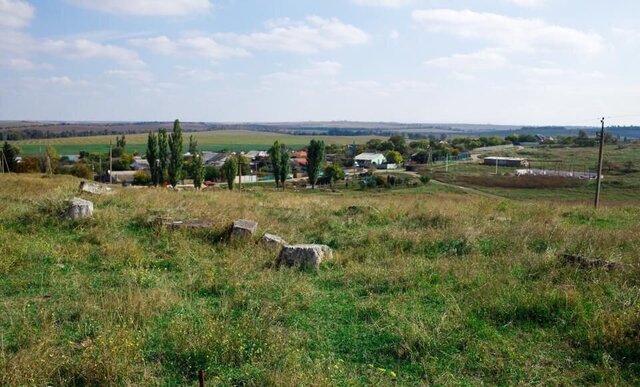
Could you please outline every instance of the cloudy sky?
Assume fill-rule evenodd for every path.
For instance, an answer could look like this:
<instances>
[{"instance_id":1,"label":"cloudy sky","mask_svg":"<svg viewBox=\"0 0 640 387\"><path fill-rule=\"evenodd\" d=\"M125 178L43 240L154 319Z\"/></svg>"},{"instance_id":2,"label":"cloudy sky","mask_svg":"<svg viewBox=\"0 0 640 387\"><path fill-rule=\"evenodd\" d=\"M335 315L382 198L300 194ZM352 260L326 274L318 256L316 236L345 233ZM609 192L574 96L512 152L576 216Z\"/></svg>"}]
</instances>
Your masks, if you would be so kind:
<instances>
[{"instance_id":1,"label":"cloudy sky","mask_svg":"<svg viewBox=\"0 0 640 387\"><path fill-rule=\"evenodd\" d=\"M612 116L612 124L640 123L640 1L631 0L268 0L0 0L0 120L26 119L69 120L119 120L256 121L344 120L518 124L597 124L596 116Z\"/></svg>"}]
</instances>

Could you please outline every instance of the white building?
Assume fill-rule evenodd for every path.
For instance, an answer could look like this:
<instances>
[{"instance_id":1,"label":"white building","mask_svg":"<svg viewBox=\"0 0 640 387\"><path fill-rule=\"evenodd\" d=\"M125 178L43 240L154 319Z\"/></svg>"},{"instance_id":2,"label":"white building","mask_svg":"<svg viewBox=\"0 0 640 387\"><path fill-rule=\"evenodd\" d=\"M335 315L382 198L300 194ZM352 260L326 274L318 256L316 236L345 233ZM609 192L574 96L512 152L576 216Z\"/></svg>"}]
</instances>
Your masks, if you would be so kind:
<instances>
[{"instance_id":1,"label":"white building","mask_svg":"<svg viewBox=\"0 0 640 387\"><path fill-rule=\"evenodd\" d=\"M355 165L359 167L365 167L378 166L387 162L385 156L379 153L363 153L358 155L354 159Z\"/></svg>"}]
</instances>

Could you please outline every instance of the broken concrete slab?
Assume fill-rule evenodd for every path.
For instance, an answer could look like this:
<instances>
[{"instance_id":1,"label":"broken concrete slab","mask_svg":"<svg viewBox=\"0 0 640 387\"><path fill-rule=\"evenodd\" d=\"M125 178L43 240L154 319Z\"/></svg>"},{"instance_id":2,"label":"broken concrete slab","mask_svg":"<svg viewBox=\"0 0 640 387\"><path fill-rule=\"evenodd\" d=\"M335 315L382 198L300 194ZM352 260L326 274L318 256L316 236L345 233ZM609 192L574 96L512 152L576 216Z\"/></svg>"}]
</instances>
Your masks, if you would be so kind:
<instances>
[{"instance_id":1,"label":"broken concrete slab","mask_svg":"<svg viewBox=\"0 0 640 387\"><path fill-rule=\"evenodd\" d=\"M96 195L103 195L110 194L114 193L113 189L111 188L94 182L82 181L79 187L80 191Z\"/></svg>"},{"instance_id":2,"label":"broken concrete slab","mask_svg":"<svg viewBox=\"0 0 640 387\"><path fill-rule=\"evenodd\" d=\"M276 261L277 266L286 265L284 266L298 267L302 268L307 267L315 269L319 269L320 264L325 260L329 260L333 258L333 252L328 246L316 244L302 244L300 245L287 245L283 247Z\"/></svg>"}]
</instances>

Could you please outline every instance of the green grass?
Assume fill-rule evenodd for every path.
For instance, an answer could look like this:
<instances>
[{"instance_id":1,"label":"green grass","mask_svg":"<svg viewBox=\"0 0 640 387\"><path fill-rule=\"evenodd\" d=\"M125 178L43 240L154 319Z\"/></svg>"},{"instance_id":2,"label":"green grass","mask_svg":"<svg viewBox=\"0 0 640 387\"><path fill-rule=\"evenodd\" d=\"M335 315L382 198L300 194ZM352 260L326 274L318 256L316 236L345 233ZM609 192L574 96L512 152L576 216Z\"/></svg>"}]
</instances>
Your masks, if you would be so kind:
<instances>
[{"instance_id":1,"label":"green grass","mask_svg":"<svg viewBox=\"0 0 640 387\"><path fill-rule=\"evenodd\" d=\"M292 148L300 148L309 144L310 140L314 138L321 138L328 144L339 144L364 143L370 139L383 137L369 136L302 136L240 130L222 130L206 132L184 133L185 140L191 135L198 141L199 149L205 151L218 151L222 149L228 149L234 151L267 150L276 140L287 145ZM115 143L115 136L90 136L88 137L77 137L37 140L29 140L13 142L21 149L21 153L26 155L41 153L50 144L61 154L77 154L81 151L86 151L94 153L103 153L108 152L110 141ZM127 151L132 152L137 151L143 154L146 150L147 134L134 134L126 136L127 144Z\"/></svg>"},{"instance_id":2,"label":"green grass","mask_svg":"<svg viewBox=\"0 0 640 387\"><path fill-rule=\"evenodd\" d=\"M640 384L640 304L640 272L636 270L586 270L563 265L557 256L565 252L632 264L640 264L640 208L629 205L595 211L582 205L523 202L485 198L432 184L395 190L276 192L273 188L255 186L244 192L174 192L157 189L122 189L112 196L86 198L95 202L94 219L76 223L58 218L64 199L75 195L79 181L70 177L0 176L1 219L0 226L0 385L196 385L198 369L205 370L208 385L567 385L571 384L636 385ZM233 219L250 218L259 222L259 232L273 232L292 242L318 242L333 246L336 256L317 272L272 267L276 254L253 243L226 243L219 238ZM162 213L180 218L212 220L212 230L188 233L160 229L146 225L147 216Z\"/></svg>"}]
</instances>

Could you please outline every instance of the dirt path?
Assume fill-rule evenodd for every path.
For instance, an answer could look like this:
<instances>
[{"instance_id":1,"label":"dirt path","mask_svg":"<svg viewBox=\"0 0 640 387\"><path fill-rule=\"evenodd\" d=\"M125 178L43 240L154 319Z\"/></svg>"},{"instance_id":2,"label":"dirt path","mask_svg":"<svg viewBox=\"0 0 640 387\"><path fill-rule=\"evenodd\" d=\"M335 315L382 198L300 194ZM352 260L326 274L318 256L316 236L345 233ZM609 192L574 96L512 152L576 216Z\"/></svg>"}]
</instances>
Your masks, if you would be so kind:
<instances>
[{"instance_id":1,"label":"dirt path","mask_svg":"<svg viewBox=\"0 0 640 387\"><path fill-rule=\"evenodd\" d=\"M456 185L432 179L431 181L435 184L449 187L464 191L465 192L482 196L495 199L502 200L511 200L508 198L497 195L484 192L473 188Z\"/></svg>"}]
</instances>

